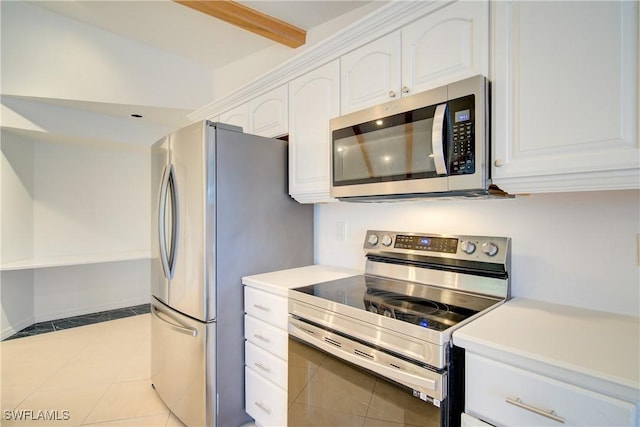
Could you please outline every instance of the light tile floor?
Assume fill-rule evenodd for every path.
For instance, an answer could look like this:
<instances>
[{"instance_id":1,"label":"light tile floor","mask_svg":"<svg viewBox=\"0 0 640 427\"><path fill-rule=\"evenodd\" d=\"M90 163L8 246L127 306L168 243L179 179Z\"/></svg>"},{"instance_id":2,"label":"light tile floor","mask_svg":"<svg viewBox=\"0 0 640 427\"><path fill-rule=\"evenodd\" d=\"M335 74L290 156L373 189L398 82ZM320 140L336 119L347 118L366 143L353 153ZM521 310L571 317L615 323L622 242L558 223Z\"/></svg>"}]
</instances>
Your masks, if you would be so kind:
<instances>
[{"instance_id":1,"label":"light tile floor","mask_svg":"<svg viewBox=\"0 0 640 427\"><path fill-rule=\"evenodd\" d=\"M150 322L149 313L121 319L0 342L0 402L2 410L0 424L4 427L89 426L182 426L179 420L171 414L151 386L150 377ZM21 416L22 420L14 419Z\"/></svg>"}]
</instances>

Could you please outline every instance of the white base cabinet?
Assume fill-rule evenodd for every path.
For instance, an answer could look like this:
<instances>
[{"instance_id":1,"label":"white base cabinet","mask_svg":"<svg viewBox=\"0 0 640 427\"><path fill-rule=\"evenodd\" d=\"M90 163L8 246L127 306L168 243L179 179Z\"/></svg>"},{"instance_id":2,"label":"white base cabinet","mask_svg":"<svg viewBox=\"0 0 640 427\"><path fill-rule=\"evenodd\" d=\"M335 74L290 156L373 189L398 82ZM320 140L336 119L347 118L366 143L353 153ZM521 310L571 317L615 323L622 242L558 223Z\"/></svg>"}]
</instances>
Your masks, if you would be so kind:
<instances>
[{"instance_id":1,"label":"white base cabinet","mask_svg":"<svg viewBox=\"0 0 640 427\"><path fill-rule=\"evenodd\" d=\"M581 426L632 426L636 419L636 408L634 404L562 382L554 379L471 353L466 354L465 400L465 411L470 414L494 425L516 426L556 426L560 425Z\"/></svg>"},{"instance_id":2,"label":"white base cabinet","mask_svg":"<svg viewBox=\"0 0 640 427\"><path fill-rule=\"evenodd\" d=\"M248 286L244 286L245 302L245 409L248 414L255 419L257 426L287 426L287 380L288 338L287 325L288 309L286 297Z\"/></svg>"},{"instance_id":3,"label":"white base cabinet","mask_svg":"<svg viewBox=\"0 0 640 427\"><path fill-rule=\"evenodd\" d=\"M499 1L491 3L492 100L493 180L502 189L511 193L524 193L620 189L635 189L640 187L640 152L638 142L638 2L618 1L570 2Z\"/></svg>"}]
</instances>

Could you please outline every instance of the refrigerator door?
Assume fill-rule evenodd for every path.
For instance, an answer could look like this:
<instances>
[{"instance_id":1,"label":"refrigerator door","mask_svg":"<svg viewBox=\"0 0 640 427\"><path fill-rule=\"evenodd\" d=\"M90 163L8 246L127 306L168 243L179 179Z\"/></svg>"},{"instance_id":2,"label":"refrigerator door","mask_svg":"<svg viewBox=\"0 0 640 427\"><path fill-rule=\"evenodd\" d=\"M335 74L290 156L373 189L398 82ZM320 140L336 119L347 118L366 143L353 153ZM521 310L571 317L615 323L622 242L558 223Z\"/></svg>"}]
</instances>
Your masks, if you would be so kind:
<instances>
[{"instance_id":1,"label":"refrigerator door","mask_svg":"<svg viewBox=\"0 0 640 427\"><path fill-rule=\"evenodd\" d=\"M216 393L215 386L215 358L206 356L214 354L216 323L202 323L184 316L152 297L151 308L151 336L152 340L151 379L154 387L164 402L183 423L189 426L215 426Z\"/></svg>"},{"instance_id":2,"label":"refrigerator door","mask_svg":"<svg viewBox=\"0 0 640 427\"><path fill-rule=\"evenodd\" d=\"M174 195L177 202L174 218L178 228L175 232L175 251L169 265L172 275L168 284L167 299L160 297L167 305L180 312L201 321L209 321L215 319L215 277L211 271L213 265L214 247L213 242L215 234L214 226L215 164L215 129L206 122L197 122L170 135L171 167L174 173L173 185Z\"/></svg>"},{"instance_id":3,"label":"refrigerator door","mask_svg":"<svg viewBox=\"0 0 640 427\"><path fill-rule=\"evenodd\" d=\"M172 218L166 214L167 205L160 203L161 195L167 193L166 183L163 178L165 177L169 167L169 142L170 138L168 135L153 145L151 149L151 230L151 269L150 273L151 283L151 293L164 302L168 302L168 278L165 274L163 267L166 255L162 253L160 241L162 237L162 233L168 223ZM163 214L165 222L161 222L161 214Z\"/></svg>"}]
</instances>

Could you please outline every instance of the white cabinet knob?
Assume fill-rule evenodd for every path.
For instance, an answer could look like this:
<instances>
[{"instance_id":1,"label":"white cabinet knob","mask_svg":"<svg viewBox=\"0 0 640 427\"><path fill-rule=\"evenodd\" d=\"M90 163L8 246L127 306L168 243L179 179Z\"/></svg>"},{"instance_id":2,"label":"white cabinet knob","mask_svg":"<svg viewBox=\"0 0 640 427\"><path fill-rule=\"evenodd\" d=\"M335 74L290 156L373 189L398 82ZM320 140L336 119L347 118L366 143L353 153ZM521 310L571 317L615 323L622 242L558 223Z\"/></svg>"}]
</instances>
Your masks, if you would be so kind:
<instances>
[{"instance_id":1,"label":"white cabinet knob","mask_svg":"<svg viewBox=\"0 0 640 427\"><path fill-rule=\"evenodd\" d=\"M402 89L402 93L409 93L409 88L407 86L403 86Z\"/></svg>"},{"instance_id":2,"label":"white cabinet knob","mask_svg":"<svg viewBox=\"0 0 640 427\"><path fill-rule=\"evenodd\" d=\"M393 91L389 91L389 94L388 92L389 97L394 98L396 97L396 95L395 91L391 90Z\"/></svg>"},{"instance_id":3,"label":"white cabinet knob","mask_svg":"<svg viewBox=\"0 0 640 427\"><path fill-rule=\"evenodd\" d=\"M504 165L504 161L503 163L502 159L496 159L494 162L494 166L497 167L502 167Z\"/></svg>"}]
</instances>

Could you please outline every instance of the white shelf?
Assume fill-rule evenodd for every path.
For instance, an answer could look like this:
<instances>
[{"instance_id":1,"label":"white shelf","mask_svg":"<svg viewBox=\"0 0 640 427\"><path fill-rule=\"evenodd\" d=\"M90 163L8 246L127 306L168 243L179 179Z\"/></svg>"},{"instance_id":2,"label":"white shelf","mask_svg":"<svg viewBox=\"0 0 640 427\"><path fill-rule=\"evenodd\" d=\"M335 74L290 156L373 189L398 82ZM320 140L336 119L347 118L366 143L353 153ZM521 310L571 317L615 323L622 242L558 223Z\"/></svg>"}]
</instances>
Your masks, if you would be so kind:
<instances>
[{"instance_id":1,"label":"white shelf","mask_svg":"<svg viewBox=\"0 0 640 427\"><path fill-rule=\"evenodd\" d=\"M76 255L36 258L30 258L3 264L0 265L0 271L6 271L32 269L55 267L102 263L147 259L150 258L150 251L132 251L130 252L124 252L82 255Z\"/></svg>"}]
</instances>

